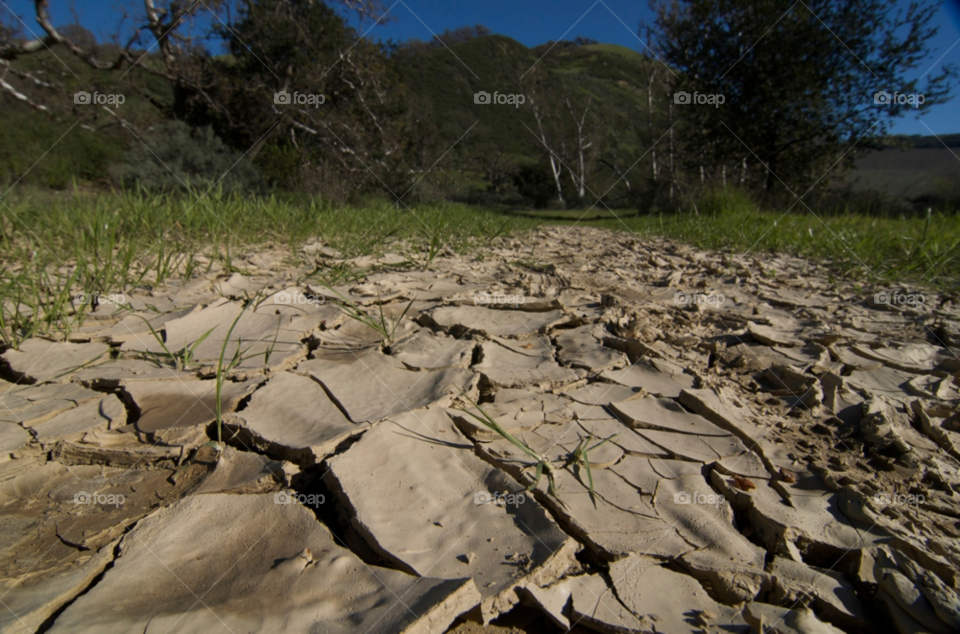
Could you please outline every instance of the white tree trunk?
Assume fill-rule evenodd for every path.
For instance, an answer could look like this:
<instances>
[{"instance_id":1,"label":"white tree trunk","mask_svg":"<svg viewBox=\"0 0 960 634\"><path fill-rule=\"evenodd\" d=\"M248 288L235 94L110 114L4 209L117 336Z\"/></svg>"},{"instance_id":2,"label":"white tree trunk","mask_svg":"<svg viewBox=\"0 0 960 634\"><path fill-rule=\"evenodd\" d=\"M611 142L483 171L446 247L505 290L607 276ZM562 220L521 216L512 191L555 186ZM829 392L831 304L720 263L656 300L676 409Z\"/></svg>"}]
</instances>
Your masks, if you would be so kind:
<instances>
[{"instance_id":1,"label":"white tree trunk","mask_svg":"<svg viewBox=\"0 0 960 634\"><path fill-rule=\"evenodd\" d=\"M577 172L575 175L571 170L571 177L574 183L577 192L580 198L585 197L586 191L585 181L586 173L586 153L593 145L592 141L588 141L584 131L586 119L593 99L589 99L583 111L582 115L578 117L573 108L571 102L567 98L566 103L573 119L577 130L576 149L577 147Z\"/></svg>"},{"instance_id":2,"label":"white tree trunk","mask_svg":"<svg viewBox=\"0 0 960 634\"><path fill-rule=\"evenodd\" d=\"M647 88L648 96L648 134L650 139L653 139L654 116L653 105L653 87L656 77L655 73L652 70L648 78L648 84ZM652 166L652 177L654 181L658 180L659 173L656 144L651 150Z\"/></svg>"},{"instance_id":3,"label":"white tree trunk","mask_svg":"<svg viewBox=\"0 0 960 634\"><path fill-rule=\"evenodd\" d=\"M674 200L676 175L675 170L675 151L673 125L673 102L668 100L668 115L670 126L668 134L669 134L669 161L670 179L669 198L671 202Z\"/></svg>"},{"instance_id":4,"label":"white tree trunk","mask_svg":"<svg viewBox=\"0 0 960 634\"><path fill-rule=\"evenodd\" d=\"M554 179L556 189L559 203L564 203L560 178L562 170L562 164L548 141L543 124L543 116L534 97L531 96L530 100L535 119L537 122L541 142L547 150L552 174Z\"/></svg>"}]
</instances>

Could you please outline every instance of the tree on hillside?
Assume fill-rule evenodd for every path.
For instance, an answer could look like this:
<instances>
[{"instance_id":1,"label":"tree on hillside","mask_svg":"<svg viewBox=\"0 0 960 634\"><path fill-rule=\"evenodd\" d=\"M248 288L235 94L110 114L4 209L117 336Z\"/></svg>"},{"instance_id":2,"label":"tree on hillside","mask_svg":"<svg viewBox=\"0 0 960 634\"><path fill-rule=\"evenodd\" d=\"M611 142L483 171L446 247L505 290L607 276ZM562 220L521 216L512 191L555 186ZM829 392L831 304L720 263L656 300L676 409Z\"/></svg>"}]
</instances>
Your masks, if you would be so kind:
<instances>
[{"instance_id":1,"label":"tree on hillside","mask_svg":"<svg viewBox=\"0 0 960 634\"><path fill-rule=\"evenodd\" d=\"M214 95L226 107L210 112L224 136L229 137L238 148L249 149L248 158L254 159L268 143L296 156L300 171L325 167L335 171L353 187L372 182L377 187L377 178L388 180L382 173L393 168L393 157L400 153L398 126L402 93L382 47L360 37L344 18L324 3L307 0L250 0L243 3L235 20L220 31L230 46L231 57L219 63L219 82Z\"/></svg>"},{"instance_id":2,"label":"tree on hillside","mask_svg":"<svg viewBox=\"0 0 960 634\"><path fill-rule=\"evenodd\" d=\"M562 132L558 123L560 119L560 112L557 105L560 101L560 96L555 86L542 78L540 72L534 72L526 89L526 103L531 110L537 125L535 132L542 151L546 156L555 188L557 199L560 204L565 204L561 179L563 168L563 161L560 155Z\"/></svg>"},{"instance_id":3,"label":"tree on hillside","mask_svg":"<svg viewBox=\"0 0 960 634\"><path fill-rule=\"evenodd\" d=\"M17 78L17 82L5 81L0 76L0 94L5 93L44 111L43 96L31 93L33 86L50 88L25 71L15 69L9 64L20 57L50 50L60 54L63 49L93 69L145 73L163 78L172 89L173 99L168 103L157 103L151 95L143 94L171 117L181 117L191 109L198 100L213 108L219 107L209 91L214 82L209 72L211 59L205 47L208 33L198 30L194 20L202 14L213 13L213 24L228 22L245 0L207 0L203 2L184 2L180 0L145 0L121 4L109 57L101 57L102 49L84 37L74 38L84 33L75 28L57 29L50 14L49 0L34 0L35 20L43 35L25 38L20 27L21 19L0 9L0 70ZM335 0L335 5L364 19L378 18L384 14L383 0ZM69 66L70 56L63 59Z\"/></svg>"},{"instance_id":4,"label":"tree on hillside","mask_svg":"<svg viewBox=\"0 0 960 634\"><path fill-rule=\"evenodd\" d=\"M566 154L570 160L567 165L569 174L578 196L581 200L585 198L587 186L586 181L588 173L592 167L596 137L599 126L595 114L591 109L594 100L589 95L575 106L570 97L565 99L565 104L570 117L571 129L569 149L565 140L562 144Z\"/></svg>"},{"instance_id":5,"label":"tree on hillside","mask_svg":"<svg viewBox=\"0 0 960 634\"><path fill-rule=\"evenodd\" d=\"M481 141L472 143L465 155L463 163L464 168L477 175L486 185L487 191L495 196L503 195L509 184L515 179L520 167L517 156L510 153L503 143L496 141L488 141L492 136L486 127L478 127L475 138Z\"/></svg>"},{"instance_id":6,"label":"tree on hillside","mask_svg":"<svg viewBox=\"0 0 960 634\"><path fill-rule=\"evenodd\" d=\"M600 149L602 133L602 122L598 107L589 90L579 86L567 85L551 73L543 73L538 70L529 74L525 81L526 105L531 110L536 126L533 131L546 158L555 186L558 203L567 203L571 197L582 202L587 196L588 190L592 189L588 183ZM569 180L570 188L568 196L564 192L564 180Z\"/></svg>"},{"instance_id":7,"label":"tree on hillside","mask_svg":"<svg viewBox=\"0 0 960 634\"><path fill-rule=\"evenodd\" d=\"M664 197L673 185L669 164L670 153L668 140L670 125L667 100L668 95L662 82L664 73L653 67L644 69L646 75L634 108L606 113L610 119L603 125L601 143L602 153L598 153L597 162L610 183L601 188L605 191L610 190L607 197L613 205L640 205L647 209L657 203L657 198Z\"/></svg>"},{"instance_id":8,"label":"tree on hillside","mask_svg":"<svg viewBox=\"0 0 960 634\"><path fill-rule=\"evenodd\" d=\"M725 175L727 168L749 166L755 181L767 192L775 191L779 178L800 195L842 157L849 162L857 152L849 150L861 140L884 134L890 120L913 109L914 103L898 103L898 95L924 94L922 109L947 100L957 73L954 67L943 65L930 69L921 88L919 79L908 79L930 55L929 43L938 30L933 20L938 5L933 1L919 0L902 9L884 0L810 0L792 5L776 0L650 0L656 15L656 53L678 76L672 89L679 99L673 109L683 124L677 127L685 142L687 172L710 168ZM723 104L695 102L709 95L723 95Z\"/></svg>"}]
</instances>

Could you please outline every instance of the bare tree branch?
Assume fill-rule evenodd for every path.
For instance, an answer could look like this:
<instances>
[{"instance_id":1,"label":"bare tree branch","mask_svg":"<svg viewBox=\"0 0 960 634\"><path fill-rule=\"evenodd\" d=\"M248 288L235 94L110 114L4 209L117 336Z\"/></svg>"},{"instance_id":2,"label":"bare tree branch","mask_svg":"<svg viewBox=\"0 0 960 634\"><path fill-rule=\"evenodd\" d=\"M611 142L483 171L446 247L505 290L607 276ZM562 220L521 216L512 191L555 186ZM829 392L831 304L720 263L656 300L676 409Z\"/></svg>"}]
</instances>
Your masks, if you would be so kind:
<instances>
[{"instance_id":1,"label":"bare tree branch","mask_svg":"<svg viewBox=\"0 0 960 634\"><path fill-rule=\"evenodd\" d=\"M31 107L40 111L49 112L49 109L44 105L37 103L28 96L18 90L6 81L6 76L8 72L22 78L28 78L42 85L43 83L26 73L16 71L11 68L8 61L0 59L0 64L3 68L3 72L0 76L0 89L10 94L16 99L25 103Z\"/></svg>"},{"instance_id":2,"label":"bare tree branch","mask_svg":"<svg viewBox=\"0 0 960 634\"><path fill-rule=\"evenodd\" d=\"M35 0L36 21L46 33L46 37L20 42L15 41L0 49L0 59L11 61L22 55L36 53L58 44L64 46L82 60L95 69L108 70L119 68L125 61L129 60L128 50L121 51L116 60L110 63L102 62L96 58L93 52L82 48L70 39L60 33L53 25L49 16L49 0Z\"/></svg>"}]
</instances>

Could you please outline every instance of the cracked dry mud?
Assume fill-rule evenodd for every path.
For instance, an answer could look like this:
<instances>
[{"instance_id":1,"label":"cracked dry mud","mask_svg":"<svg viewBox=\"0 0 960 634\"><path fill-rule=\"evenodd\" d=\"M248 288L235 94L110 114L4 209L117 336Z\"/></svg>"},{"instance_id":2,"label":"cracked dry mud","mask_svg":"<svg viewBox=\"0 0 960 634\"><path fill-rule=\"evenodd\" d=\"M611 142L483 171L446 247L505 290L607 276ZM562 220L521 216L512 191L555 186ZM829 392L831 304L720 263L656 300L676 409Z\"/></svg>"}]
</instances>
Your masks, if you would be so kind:
<instances>
[{"instance_id":1,"label":"cracked dry mud","mask_svg":"<svg viewBox=\"0 0 960 634\"><path fill-rule=\"evenodd\" d=\"M499 241L477 257L446 254L422 270L403 269L394 255L345 262L378 270L335 291L374 315L404 316L391 343L345 313L336 297L268 249L247 258L244 271L128 294L134 312L100 309L65 341L32 340L3 353L0 392L0 632L477 632L481 623L504 632L960 632L960 360L957 347L960 306L933 293L914 309L876 302L873 294L801 258L709 253L661 240L646 241L596 230L560 228ZM225 449L216 451L216 366L227 331L248 297L262 291L265 300L243 312L226 347L248 350L222 386ZM208 333L185 368L157 360L160 347L141 316L176 350ZM304 249L320 268L338 262L334 251L313 243ZM489 415L521 444L497 434L470 414ZM551 462L552 492L528 450ZM520 264L513 258L533 247L540 261Z\"/></svg>"}]
</instances>

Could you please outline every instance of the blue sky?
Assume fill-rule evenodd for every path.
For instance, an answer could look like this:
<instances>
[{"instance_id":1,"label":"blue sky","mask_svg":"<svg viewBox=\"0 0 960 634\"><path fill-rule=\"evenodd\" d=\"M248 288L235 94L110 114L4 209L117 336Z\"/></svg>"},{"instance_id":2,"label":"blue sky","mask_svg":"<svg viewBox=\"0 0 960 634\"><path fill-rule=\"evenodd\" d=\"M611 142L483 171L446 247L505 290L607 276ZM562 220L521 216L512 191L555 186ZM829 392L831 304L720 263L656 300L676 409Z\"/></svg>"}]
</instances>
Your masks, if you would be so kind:
<instances>
[{"instance_id":1,"label":"blue sky","mask_svg":"<svg viewBox=\"0 0 960 634\"><path fill-rule=\"evenodd\" d=\"M426 40L445 29L482 23L493 31L513 38L528 46L534 46L548 41L582 36L639 50L644 48L637 36L637 26L641 21L652 17L644 0L551 0L547 2L519 2L515 0L472 0L468 2L449 0L386 0L393 21L373 28L368 36L379 39L405 40L411 38ZM950 63L960 66L960 0L949 0L939 13L940 32L931 44L936 51L917 74L922 74L937 64ZM911 115L894 122L892 132L904 134L939 134L960 133L960 96L955 96L951 102L928 110L920 120ZM82 24L101 36L112 32L116 21L112 2L101 0L73 0ZM32 17L32 3L28 0L0 0L20 15L31 29L39 30ZM51 14L57 24L70 22L70 0L51 0ZM792 0L784 0L784 11L791 6ZM908 0L897 0L897 5L906 5ZM793 10L803 10L802 4Z\"/></svg>"}]
</instances>

